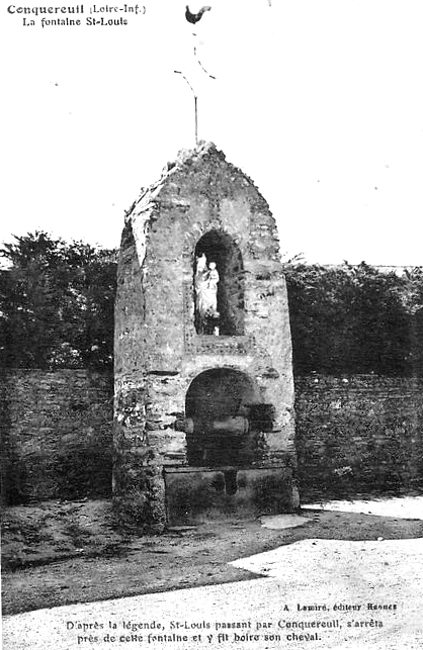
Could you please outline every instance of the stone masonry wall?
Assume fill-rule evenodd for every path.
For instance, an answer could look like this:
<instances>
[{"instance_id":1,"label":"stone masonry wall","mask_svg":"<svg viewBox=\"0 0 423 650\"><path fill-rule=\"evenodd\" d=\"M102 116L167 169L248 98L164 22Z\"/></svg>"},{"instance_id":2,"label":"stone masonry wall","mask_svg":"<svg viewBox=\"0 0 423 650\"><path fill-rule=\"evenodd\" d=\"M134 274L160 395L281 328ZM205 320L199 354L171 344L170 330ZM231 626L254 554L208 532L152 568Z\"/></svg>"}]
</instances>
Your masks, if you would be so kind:
<instances>
[{"instance_id":1,"label":"stone masonry wall","mask_svg":"<svg viewBox=\"0 0 423 650\"><path fill-rule=\"evenodd\" d=\"M52 372L37 370L8 370L0 374L3 482L3 497L6 503L21 503L58 498L65 499L108 496L111 491L113 393L113 377L109 374L92 374L82 370L59 370Z\"/></svg>"},{"instance_id":2,"label":"stone masonry wall","mask_svg":"<svg viewBox=\"0 0 423 650\"><path fill-rule=\"evenodd\" d=\"M292 353L286 288L279 255L279 245L275 222L267 204L250 179L225 160L225 156L211 144L202 144L193 151L181 153L176 162L167 166L160 180L142 193L127 215L122 240L118 274L115 320L115 451L114 482L116 503L125 503L133 513L137 512L139 521L164 521L164 496L163 465L187 464L185 435L175 424L184 417L186 394L190 384L201 372L216 368L227 368L246 373L258 385L263 403L275 405L274 428L266 433L264 461L273 465L295 464L292 363ZM230 239L242 255L244 320L243 335L209 336L196 333L193 277L196 247L201 238L211 232L224 243Z\"/></svg>"},{"instance_id":3,"label":"stone masonry wall","mask_svg":"<svg viewBox=\"0 0 423 650\"><path fill-rule=\"evenodd\" d=\"M299 481L301 501L318 498L342 497L374 493L378 494L410 492L423 489L423 380L372 376L334 377L311 375L296 378L296 416ZM3 483L4 494L9 502L24 502L56 498L75 498L109 495L111 486L112 405L113 379L111 375L89 375L83 370L65 370L50 372L35 370L12 370L0 374ZM185 433L171 434L163 432L161 442L166 445L168 454L180 459ZM166 381L166 377L156 377L157 382Z\"/></svg>"},{"instance_id":4,"label":"stone masonry wall","mask_svg":"<svg viewBox=\"0 0 423 650\"><path fill-rule=\"evenodd\" d=\"M302 502L312 499L344 498L360 494L374 494L379 495L408 493L423 490L423 379L399 378L370 375L343 377L335 377L313 375L296 378L296 415L300 497Z\"/></svg>"}]
</instances>

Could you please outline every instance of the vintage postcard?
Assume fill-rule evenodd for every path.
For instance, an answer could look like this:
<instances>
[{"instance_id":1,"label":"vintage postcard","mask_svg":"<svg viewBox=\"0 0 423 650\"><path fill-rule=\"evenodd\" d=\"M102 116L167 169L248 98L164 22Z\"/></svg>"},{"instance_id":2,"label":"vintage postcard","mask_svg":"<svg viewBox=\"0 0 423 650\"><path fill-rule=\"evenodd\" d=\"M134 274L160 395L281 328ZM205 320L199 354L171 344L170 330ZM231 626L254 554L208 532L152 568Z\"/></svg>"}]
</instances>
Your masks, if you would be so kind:
<instances>
[{"instance_id":1,"label":"vintage postcard","mask_svg":"<svg viewBox=\"0 0 423 650\"><path fill-rule=\"evenodd\" d=\"M423 270L419 229L422 211L423 122L421 11L418 2L346 0L210 0L210 4L161 0L96 2L4 0L1 7L3 62L2 142L3 180L0 237L0 372L2 459L2 642L6 650L133 650L272 649L415 650L423 646Z\"/></svg>"}]
</instances>

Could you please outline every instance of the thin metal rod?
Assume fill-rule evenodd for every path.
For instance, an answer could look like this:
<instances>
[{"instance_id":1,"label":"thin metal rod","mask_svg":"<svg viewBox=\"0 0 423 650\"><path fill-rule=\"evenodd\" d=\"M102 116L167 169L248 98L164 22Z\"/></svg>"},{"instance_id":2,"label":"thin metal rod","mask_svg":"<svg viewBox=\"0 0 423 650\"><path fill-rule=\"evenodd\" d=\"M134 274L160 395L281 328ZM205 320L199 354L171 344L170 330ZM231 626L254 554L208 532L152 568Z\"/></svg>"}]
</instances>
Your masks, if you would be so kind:
<instances>
[{"instance_id":1,"label":"thin metal rod","mask_svg":"<svg viewBox=\"0 0 423 650\"><path fill-rule=\"evenodd\" d=\"M197 96L194 96L195 117L195 144L198 145L198 110L197 108L198 104L198 100Z\"/></svg>"},{"instance_id":2,"label":"thin metal rod","mask_svg":"<svg viewBox=\"0 0 423 650\"><path fill-rule=\"evenodd\" d=\"M195 127L195 144L198 145L198 99L196 94L192 86L185 75L180 71L174 70L174 73L179 74L183 77L190 88L193 94L194 98L194 107Z\"/></svg>"},{"instance_id":3,"label":"thin metal rod","mask_svg":"<svg viewBox=\"0 0 423 650\"><path fill-rule=\"evenodd\" d=\"M210 74L205 68L201 62L198 56L197 49L197 47L194 47L194 55L196 58L201 68L210 78L215 80L216 78L216 77Z\"/></svg>"}]
</instances>

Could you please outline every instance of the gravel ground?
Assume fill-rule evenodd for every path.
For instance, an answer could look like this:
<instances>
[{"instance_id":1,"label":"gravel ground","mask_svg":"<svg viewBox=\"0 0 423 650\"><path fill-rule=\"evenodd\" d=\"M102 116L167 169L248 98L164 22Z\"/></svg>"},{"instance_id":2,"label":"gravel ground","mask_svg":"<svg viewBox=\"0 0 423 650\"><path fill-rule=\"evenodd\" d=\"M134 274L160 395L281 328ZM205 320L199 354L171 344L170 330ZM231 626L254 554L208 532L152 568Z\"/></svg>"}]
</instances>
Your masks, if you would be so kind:
<instances>
[{"instance_id":1,"label":"gravel ground","mask_svg":"<svg viewBox=\"0 0 423 650\"><path fill-rule=\"evenodd\" d=\"M309 504L303 505L302 510L307 511L308 509L367 514L381 516L408 519L423 519L423 496L398 497L387 499L370 500L338 501L329 501L322 504Z\"/></svg>"},{"instance_id":2,"label":"gravel ground","mask_svg":"<svg viewBox=\"0 0 423 650\"><path fill-rule=\"evenodd\" d=\"M341 515L342 539L309 538L287 543L273 550L230 562L226 569L244 573L247 580L104 601L44 609L3 618L3 639L6 650L44 650L117 648L130 650L137 648L184 650L195 648L250 648L260 650L279 648L303 648L359 650L421 650L423 642L423 540L420 533L416 539L383 539L378 517L363 515L362 522L374 522L374 536L366 534L367 540L346 539L348 522L358 515ZM397 518L400 505L391 503L390 515ZM294 530L312 532L312 527L308 525ZM380 518L388 532L390 519Z\"/></svg>"},{"instance_id":3,"label":"gravel ground","mask_svg":"<svg viewBox=\"0 0 423 650\"><path fill-rule=\"evenodd\" d=\"M252 648L256 649L293 647L340 648L351 650L420 650L423 646L423 619L421 615L423 587L423 541L419 539L381 542L357 542L322 540L305 540L234 563L240 568L270 576L245 582L211 586L37 611L4 618L4 647L8 649L57 650L79 648L141 648L183 650L194 648Z\"/></svg>"}]
</instances>

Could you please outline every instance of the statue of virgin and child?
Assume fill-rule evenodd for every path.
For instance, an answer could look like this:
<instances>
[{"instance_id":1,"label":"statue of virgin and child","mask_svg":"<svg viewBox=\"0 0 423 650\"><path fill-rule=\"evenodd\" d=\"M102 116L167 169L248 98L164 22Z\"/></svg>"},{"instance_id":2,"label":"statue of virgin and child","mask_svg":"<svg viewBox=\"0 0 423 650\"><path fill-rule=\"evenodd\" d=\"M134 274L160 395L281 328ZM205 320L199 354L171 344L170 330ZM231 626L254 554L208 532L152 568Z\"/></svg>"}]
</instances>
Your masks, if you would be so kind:
<instances>
[{"instance_id":1,"label":"statue of virgin and child","mask_svg":"<svg viewBox=\"0 0 423 650\"><path fill-rule=\"evenodd\" d=\"M196 260L196 267L194 283L195 289L196 309L199 319L199 327L200 333L208 333L219 334L218 320L220 315L217 309L217 286L219 282L219 274L216 267L216 263L212 261L208 263L204 252ZM211 328L212 332L208 332Z\"/></svg>"}]
</instances>

